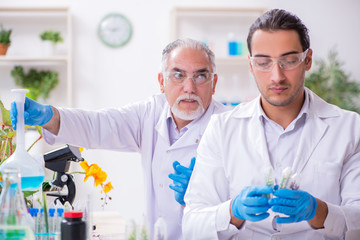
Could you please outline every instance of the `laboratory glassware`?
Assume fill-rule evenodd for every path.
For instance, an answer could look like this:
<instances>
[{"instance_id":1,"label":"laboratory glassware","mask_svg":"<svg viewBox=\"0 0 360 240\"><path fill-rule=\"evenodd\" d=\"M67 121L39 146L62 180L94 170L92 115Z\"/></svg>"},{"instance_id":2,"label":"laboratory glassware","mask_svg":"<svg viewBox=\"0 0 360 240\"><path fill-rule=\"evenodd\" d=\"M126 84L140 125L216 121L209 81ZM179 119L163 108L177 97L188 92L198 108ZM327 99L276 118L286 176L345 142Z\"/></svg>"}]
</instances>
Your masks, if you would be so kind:
<instances>
[{"instance_id":1,"label":"laboratory glassware","mask_svg":"<svg viewBox=\"0 0 360 240\"><path fill-rule=\"evenodd\" d=\"M33 158L25 149L25 136L24 115L25 94L29 91L26 89L11 89L15 96L15 100L17 111L17 119L16 142L16 147L15 151L5 162L0 165L0 171L3 172L7 168L17 168L20 170L22 190L38 190L42 183L45 175L43 165L43 161Z\"/></svg>"},{"instance_id":2,"label":"laboratory glassware","mask_svg":"<svg viewBox=\"0 0 360 240\"><path fill-rule=\"evenodd\" d=\"M24 240L35 240L34 234L32 230L33 223L31 217L27 211L25 203L23 194L21 190L21 181L20 174L18 169L8 169L3 170L3 188L0 197L0 239L5 240L11 239Z\"/></svg>"}]
</instances>

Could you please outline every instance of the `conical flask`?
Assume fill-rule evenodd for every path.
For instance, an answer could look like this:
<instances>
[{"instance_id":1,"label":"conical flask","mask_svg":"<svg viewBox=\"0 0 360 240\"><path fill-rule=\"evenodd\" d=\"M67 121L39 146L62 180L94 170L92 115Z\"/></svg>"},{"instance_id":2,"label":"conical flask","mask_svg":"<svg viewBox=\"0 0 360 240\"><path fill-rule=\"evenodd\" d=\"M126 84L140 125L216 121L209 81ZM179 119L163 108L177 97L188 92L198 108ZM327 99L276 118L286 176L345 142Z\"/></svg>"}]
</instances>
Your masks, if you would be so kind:
<instances>
[{"instance_id":1,"label":"conical flask","mask_svg":"<svg viewBox=\"0 0 360 240\"><path fill-rule=\"evenodd\" d=\"M2 184L3 188L0 197L0 239L3 240L35 240L34 234L31 228L31 218L28 213L25 203L23 194L21 190L21 183L19 171L18 169L5 169L3 172L3 179Z\"/></svg>"},{"instance_id":2,"label":"conical flask","mask_svg":"<svg viewBox=\"0 0 360 240\"><path fill-rule=\"evenodd\" d=\"M25 146L25 139L24 132L25 134L24 117L24 111L25 95L28 90L26 89L12 89L13 94L14 92L17 111L17 120L16 143L16 147L15 151L5 162L0 165L0 171L3 172L7 168L17 168L20 170L22 190L38 190L42 183L45 175L43 166L43 162L40 161L34 158L26 151Z\"/></svg>"}]
</instances>

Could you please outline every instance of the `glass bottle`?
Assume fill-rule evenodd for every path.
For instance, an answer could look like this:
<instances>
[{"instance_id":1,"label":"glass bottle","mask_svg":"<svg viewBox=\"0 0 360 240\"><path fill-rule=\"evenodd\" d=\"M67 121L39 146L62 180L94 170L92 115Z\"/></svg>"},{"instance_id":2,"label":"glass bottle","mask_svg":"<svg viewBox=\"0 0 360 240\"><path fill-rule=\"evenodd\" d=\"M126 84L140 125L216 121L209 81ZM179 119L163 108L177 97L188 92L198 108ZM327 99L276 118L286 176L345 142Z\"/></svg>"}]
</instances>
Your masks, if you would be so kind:
<instances>
[{"instance_id":1,"label":"glass bottle","mask_svg":"<svg viewBox=\"0 0 360 240\"><path fill-rule=\"evenodd\" d=\"M6 169L3 171L2 190L0 197L0 240L8 240L12 239L21 240L35 240L34 234L31 228L31 218L27 211L23 194L21 190L21 181L20 174L18 169Z\"/></svg>"}]
</instances>

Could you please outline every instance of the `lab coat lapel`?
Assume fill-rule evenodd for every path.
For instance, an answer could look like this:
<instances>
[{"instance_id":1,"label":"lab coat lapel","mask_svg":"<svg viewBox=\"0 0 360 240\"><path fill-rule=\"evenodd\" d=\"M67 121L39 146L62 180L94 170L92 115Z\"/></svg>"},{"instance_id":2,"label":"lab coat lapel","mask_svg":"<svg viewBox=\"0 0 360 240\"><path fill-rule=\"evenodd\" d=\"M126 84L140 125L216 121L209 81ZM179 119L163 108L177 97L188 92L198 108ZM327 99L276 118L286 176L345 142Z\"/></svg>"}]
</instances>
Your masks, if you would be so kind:
<instances>
[{"instance_id":1,"label":"lab coat lapel","mask_svg":"<svg viewBox=\"0 0 360 240\"><path fill-rule=\"evenodd\" d=\"M167 104L166 106L162 112L158 122L155 127L156 131L158 132L158 136L159 136L157 141L162 141L164 146L167 150L170 146L170 144L169 135L167 121L167 114L169 110L169 106Z\"/></svg>"},{"instance_id":2,"label":"lab coat lapel","mask_svg":"<svg viewBox=\"0 0 360 240\"><path fill-rule=\"evenodd\" d=\"M299 173L303 170L310 158L312 153L318 144L327 129L328 125L318 118L312 119L314 120L307 119L303 130L301 136L300 140L300 144L297 150L297 153L293 165L293 171Z\"/></svg>"},{"instance_id":3,"label":"lab coat lapel","mask_svg":"<svg viewBox=\"0 0 360 240\"><path fill-rule=\"evenodd\" d=\"M257 161L262 168L267 169L271 168L271 164L268 150L265 135L264 128L262 127L260 105L260 96L248 104L238 106L238 110L235 114L235 118L252 118L249 122L248 131L246 132L248 135L248 141L252 144L250 144L259 155L259 161Z\"/></svg>"},{"instance_id":4,"label":"lab coat lapel","mask_svg":"<svg viewBox=\"0 0 360 240\"><path fill-rule=\"evenodd\" d=\"M295 159L293 165L292 170L297 173L300 174L308 162L313 152L317 146L319 142L325 133L326 129L328 128L328 124L321 119L338 115L328 109L327 105L322 105L324 100L321 100L314 94L307 89L306 88L307 97L309 97L309 115L305 123L301 136Z\"/></svg>"},{"instance_id":5,"label":"lab coat lapel","mask_svg":"<svg viewBox=\"0 0 360 240\"><path fill-rule=\"evenodd\" d=\"M267 146L264 129L263 127L259 127L262 125L260 118L259 120L259 115L255 114L255 115L251 120L251 121L249 125L249 135L254 134L253 136L249 136L250 141L253 141L253 146L258 150L256 150L260 156L260 159L261 165L265 167L265 169L269 169L272 166L271 163Z\"/></svg>"}]
</instances>

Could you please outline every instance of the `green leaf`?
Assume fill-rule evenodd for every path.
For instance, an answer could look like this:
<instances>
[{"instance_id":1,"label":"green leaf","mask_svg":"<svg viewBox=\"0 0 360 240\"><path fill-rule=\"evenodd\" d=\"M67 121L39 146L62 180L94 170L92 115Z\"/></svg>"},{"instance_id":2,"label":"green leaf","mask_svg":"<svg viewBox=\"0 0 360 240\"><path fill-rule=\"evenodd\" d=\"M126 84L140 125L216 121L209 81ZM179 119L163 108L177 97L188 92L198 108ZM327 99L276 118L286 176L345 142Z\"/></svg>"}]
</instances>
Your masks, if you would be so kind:
<instances>
[{"instance_id":1,"label":"green leaf","mask_svg":"<svg viewBox=\"0 0 360 240\"><path fill-rule=\"evenodd\" d=\"M49 233L49 228L48 215L48 211L47 206L45 193L43 191L42 193L43 201L44 217L45 223L45 227L46 233Z\"/></svg>"},{"instance_id":2,"label":"green leaf","mask_svg":"<svg viewBox=\"0 0 360 240\"><path fill-rule=\"evenodd\" d=\"M10 29L8 30L4 29L2 25L0 25L0 43L4 45L10 44L11 42L10 35L11 37L12 30Z\"/></svg>"},{"instance_id":3,"label":"green leaf","mask_svg":"<svg viewBox=\"0 0 360 240\"><path fill-rule=\"evenodd\" d=\"M46 99L49 97L49 93L58 85L59 81L58 77L58 73L54 71L39 71L33 68L28 71L28 73L25 73L22 66L15 66L11 72L11 76L15 79L15 84L21 87L29 90L26 96L36 101L37 101L39 97Z\"/></svg>"},{"instance_id":4,"label":"green leaf","mask_svg":"<svg viewBox=\"0 0 360 240\"><path fill-rule=\"evenodd\" d=\"M2 119L1 120L2 124L9 126L11 126L10 113L10 111L5 108L2 101L0 99L0 106Z\"/></svg>"},{"instance_id":5,"label":"green leaf","mask_svg":"<svg viewBox=\"0 0 360 240\"><path fill-rule=\"evenodd\" d=\"M23 191L24 197L26 198L30 196L31 196L37 192L39 191L37 190L35 191Z\"/></svg>"},{"instance_id":6,"label":"green leaf","mask_svg":"<svg viewBox=\"0 0 360 240\"><path fill-rule=\"evenodd\" d=\"M61 36L60 32L55 31L51 30L49 30L42 32L40 35L41 40L45 41L49 41L53 43L54 44L56 44L60 42L63 42L63 38Z\"/></svg>"},{"instance_id":7,"label":"green leaf","mask_svg":"<svg viewBox=\"0 0 360 240\"><path fill-rule=\"evenodd\" d=\"M360 107L359 103L360 97L360 83L356 81L352 81L349 74L347 74L343 68L343 63L338 59L338 55L336 51L332 49L328 55L327 61L321 59L313 61L315 66L311 72L307 73L305 80L305 86L310 89L323 99L329 103L339 106L341 108L359 113L360 113Z\"/></svg>"}]
</instances>

